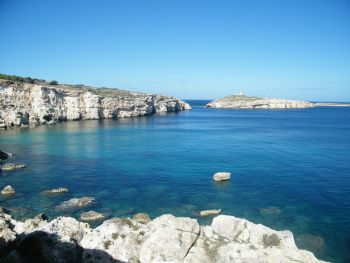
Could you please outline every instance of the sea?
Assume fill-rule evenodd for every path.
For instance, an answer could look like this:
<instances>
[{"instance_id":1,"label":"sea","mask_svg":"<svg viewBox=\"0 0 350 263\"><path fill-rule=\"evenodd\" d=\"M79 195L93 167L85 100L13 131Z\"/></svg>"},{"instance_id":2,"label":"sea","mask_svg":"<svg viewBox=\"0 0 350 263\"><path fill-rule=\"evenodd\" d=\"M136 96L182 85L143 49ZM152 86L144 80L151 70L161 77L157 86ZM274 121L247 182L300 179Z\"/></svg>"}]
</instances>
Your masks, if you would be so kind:
<instances>
[{"instance_id":1,"label":"sea","mask_svg":"<svg viewBox=\"0 0 350 263\"><path fill-rule=\"evenodd\" d=\"M60 123L56 125L14 129L0 131L0 149L15 154L9 161L28 165L25 169L0 173L0 189L9 184L15 188L16 194L11 197L0 197L0 206L9 209L16 219L25 219L42 212L53 218L61 214L78 218L83 211L93 210L103 213L108 217L129 217L138 212L147 213L153 218L165 213L196 218L203 225L211 223L212 217L200 218L199 211L209 209L222 209L222 214L245 218L255 223L260 223L277 230L292 230L298 247L312 251L320 259L335 262L350 262L350 107L321 107L302 109L264 110L215 109L203 107L208 101L187 101L194 107L191 111L112 120L93 120ZM64 213L57 210L57 205L66 200L84 196L94 197L95 201L90 207ZM213 173L222 171L232 173L231 179L224 183L215 183L212 179ZM55 196L43 196L41 191L64 186L69 189L68 193Z\"/></svg>"}]
</instances>

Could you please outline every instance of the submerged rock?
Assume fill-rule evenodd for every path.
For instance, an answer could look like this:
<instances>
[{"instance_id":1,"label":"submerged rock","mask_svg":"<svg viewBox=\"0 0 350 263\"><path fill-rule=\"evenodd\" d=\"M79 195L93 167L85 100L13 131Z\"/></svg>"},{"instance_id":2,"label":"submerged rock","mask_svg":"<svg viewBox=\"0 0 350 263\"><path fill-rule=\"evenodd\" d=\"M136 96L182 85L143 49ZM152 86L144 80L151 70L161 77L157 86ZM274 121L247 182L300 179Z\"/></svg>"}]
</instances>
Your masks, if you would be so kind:
<instances>
[{"instance_id":1,"label":"submerged rock","mask_svg":"<svg viewBox=\"0 0 350 263\"><path fill-rule=\"evenodd\" d=\"M230 179L231 175L231 173L225 172L218 172L213 175L213 180L217 182L221 181L225 181Z\"/></svg>"},{"instance_id":2,"label":"submerged rock","mask_svg":"<svg viewBox=\"0 0 350 263\"><path fill-rule=\"evenodd\" d=\"M68 192L69 190L67 188L63 188L61 187L62 188L58 188L42 191L44 192L40 192L44 195L55 195Z\"/></svg>"},{"instance_id":3,"label":"submerged rock","mask_svg":"<svg viewBox=\"0 0 350 263\"><path fill-rule=\"evenodd\" d=\"M259 209L260 214L264 216L275 215L277 215L281 213L283 211L277 207L265 207L267 208L263 208Z\"/></svg>"},{"instance_id":4,"label":"submerged rock","mask_svg":"<svg viewBox=\"0 0 350 263\"><path fill-rule=\"evenodd\" d=\"M220 214L222 210L220 209L215 210L215 209L213 210L206 210L200 211L200 216L204 217L212 215L216 215Z\"/></svg>"},{"instance_id":5,"label":"submerged rock","mask_svg":"<svg viewBox=\"0 0 350 263\"><path fill-rule=\"evenodd\" d=\"M84 221L95 221L104 219L106 217L102 214L94 211L90 211L86 212L83 212L80 217L81 220Z\"/></svg>"},{"instance_id":6,"label":"submerged rock","mask_svg":"<svg viewBox=\"0 0 350 263\"><path fill-rule=\"evenodd\" d=\"M27 166L24 164L17 164L11 163L7 163L3 165L2 165L1 169L5 171L9 171L17 169L25 168Z\"/></svg>"},{"instance_id":7,"label":"submerged rock","mask_svg":"<svg viewBox=\"0 0 350 263\"><path fill-rule=\"evenodd\" d=\"M1 194L4 195L11 195L15 194L15 190L11 185L7 185L9 186L5 186L1 191Z\"/></svg>"},{"instance_id":8,"label":"submerged rock","mask_svg":"<svg viewBox=\"0 0 350 263\"><path fill-rule=\"evenodd\" d=\"M151 220L148 214L142 213L138 213L133 216L133 220L140 223L145 224L151 221Z\"/></svg>"},{"instance_id":9,"label":"submerged rock","mask_svg":"<svg viewBox=\"0 0 350 263\"><path fill-rule=\"evenodd\" d=\"M91 204L95 199L92 197L82 197L80 198L74 198L63 202L59 205L55 208L60 211L77 209L83 208Z\"/></svg>"},{"instance_id":10,"label":"submerged rock","mask_svg":"<svg viewBox=\"0 0 350 263\"><path fill-rule=\"evenodd\" d=\"M306 249L313 252L313 253L317 253L321 252L324 248L325 243L324 239L320 236L310 234L306 233L307 234L297 235L296 238L296 242L297 246L303 249Z\"/></svg>"}]
</instances>

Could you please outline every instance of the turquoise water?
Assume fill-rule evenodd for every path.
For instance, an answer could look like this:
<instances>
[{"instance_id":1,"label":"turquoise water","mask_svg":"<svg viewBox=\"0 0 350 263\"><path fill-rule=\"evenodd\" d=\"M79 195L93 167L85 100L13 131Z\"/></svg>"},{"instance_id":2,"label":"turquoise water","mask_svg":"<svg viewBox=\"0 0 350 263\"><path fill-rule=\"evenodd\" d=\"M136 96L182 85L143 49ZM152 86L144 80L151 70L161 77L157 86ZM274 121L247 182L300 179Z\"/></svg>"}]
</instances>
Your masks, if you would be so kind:
<instances>
[{"instance_id":1,"label":"turquoise water","mask_svg":"<svg viewBox=\"0 0 350 263\"><path fill-rule=\"evenodd\" d=\"M0 188L10 183L16 190L16 196L9 198L0 197L0 206L10 208L15 217L24 218L43 212L52 217L59 215L54 207L64 200L85 195L95 197L97 202L85 210L93 209L111 216L130 216L137 212L147 212L152 218L164 213L172 213L176 215L196 217L199 210L221 208L224 213L246 218L256 223L262 223L278 230L289 229L294 233L300 247L311 249L322 259L338 262L350 262L350 108L334 108L328 107L292 110L228 110L208 109L198 106L205 102L196 101L192 111L141 118L114 120L74 122L62 123L55 126L43 126L32 129L19 129L0 132L0 149L16 153L12 161L27 163L26 169L0 174ZM69 194L52 197L46 197L39 194L43 190L61 186L70 188ZM223 184L215 184L212 180L213 172L226 171L232 172L231 181ZM200 219L201 224L210 223L211 218ZM275 207L270 214L261 208ZM78 217L84 209L69 215Z\"/></svg>"}]
</instances>

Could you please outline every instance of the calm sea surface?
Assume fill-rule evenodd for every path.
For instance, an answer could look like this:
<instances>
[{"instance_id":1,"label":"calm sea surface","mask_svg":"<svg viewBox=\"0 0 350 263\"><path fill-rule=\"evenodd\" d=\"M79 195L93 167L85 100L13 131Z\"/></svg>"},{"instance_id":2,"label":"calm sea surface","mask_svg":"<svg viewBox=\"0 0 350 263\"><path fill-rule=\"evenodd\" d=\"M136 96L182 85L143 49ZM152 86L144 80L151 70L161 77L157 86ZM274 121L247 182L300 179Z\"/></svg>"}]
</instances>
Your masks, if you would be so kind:
<instances>
[{"instance_id":1,"label":"calm sea surface","mask_svg":"<svg viewBox=\"0 0 350 263\"><path fill-rule=\"evenodd\" d=\"M146 212L152 217L167 213L183 216L197 217L198 210L222 208L223 213L246 218L256 223L261 223L279 230L288 229L292 231L299 247L313 250L319 258L336 262L350 262L350 107L327 107L292 110L223 110L202 108L204 101L189 101L194 107L192 111L139 118L115 120L71 122L50 126L43 126L32 129L21 129L0 131L0 149L16 153L13 162L25 163L29 166L22 170L0 173L0 187L10 184L16 189L16 196L9 198L0 197L0 206L10 208L15 217L24 218L43 212L52 217L59 215L54 206L73 197L90 196L96 198L96 202L86 210L94 209L110 216L130 216L137 212ZM231 181L223 184L215 184L212 180L213 172L226 171L232 172ZM66 187L70 189L70 193L52 197L43 197L39 192L56 187ZM210 223L211 218L199 219L202 224ZM78 217L84 209L69 215Z\"/></svg>"}]
</instances>

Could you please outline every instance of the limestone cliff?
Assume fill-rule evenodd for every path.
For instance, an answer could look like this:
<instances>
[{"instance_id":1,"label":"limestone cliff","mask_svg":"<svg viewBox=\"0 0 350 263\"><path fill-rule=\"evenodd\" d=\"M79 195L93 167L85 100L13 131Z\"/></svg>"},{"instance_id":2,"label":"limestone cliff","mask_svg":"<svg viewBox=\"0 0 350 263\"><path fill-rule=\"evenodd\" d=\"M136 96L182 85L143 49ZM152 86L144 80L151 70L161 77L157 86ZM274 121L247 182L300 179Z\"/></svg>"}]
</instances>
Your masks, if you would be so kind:
<instances>
[{"instance_id":1,"label":"limestone cliff","mask_svg":"<svg viewBox=\"0 0 350 263\"><path fill-rule=\"evenodd\" d=\"M253 97L242 95L234 95L230 96L227 96L221 99L216 100L211 102L206 105L207 107L218 108L236 108L257 109L274 109L297 108L304 108L315 107L314 103L309 102L292 100L272 98Z\"/></svg>"},{"instance_id":2,"label":"limestone cliff","mask_svg":"<svg viewBox=\"0 0 350 263\"><path fill-rule=\"evenodd\" d=\"M62 263L101 262L158 263L162 262L183 263L217 263L252 262L284 262L317 263L324 262L319 260L310 252L298 249L295 244L292 233L288 231L275 231L262 225L254 224L246 220L230 216L221 215L214 218L211 226L200 226L196 219L163 215L147 223L139 223L134 220L125 218L115 218L107 220L95 228L91 228L89 224L80 222L70 217L60 217L49 222L41 215L23 222L14 220L10 215L0 211L0 262L58 262Z\"/></svg>"},{"instance_id":3,"label":"limestone cliff","mask_svg":"<svg viewBox=\"0 0 350 263\"><path fill-rule=\"evenodd\" d=\"M59 122L70 120L103 119L143 116L161 112L174 112L191 109L191 106L185 102L173 97L147 94L130 92L117 89L99 88L95 88L84 86L33 84L16 81L0 79L0 128L18 127L26 125L35 125Z\"/></svg>"}]
</instances>

